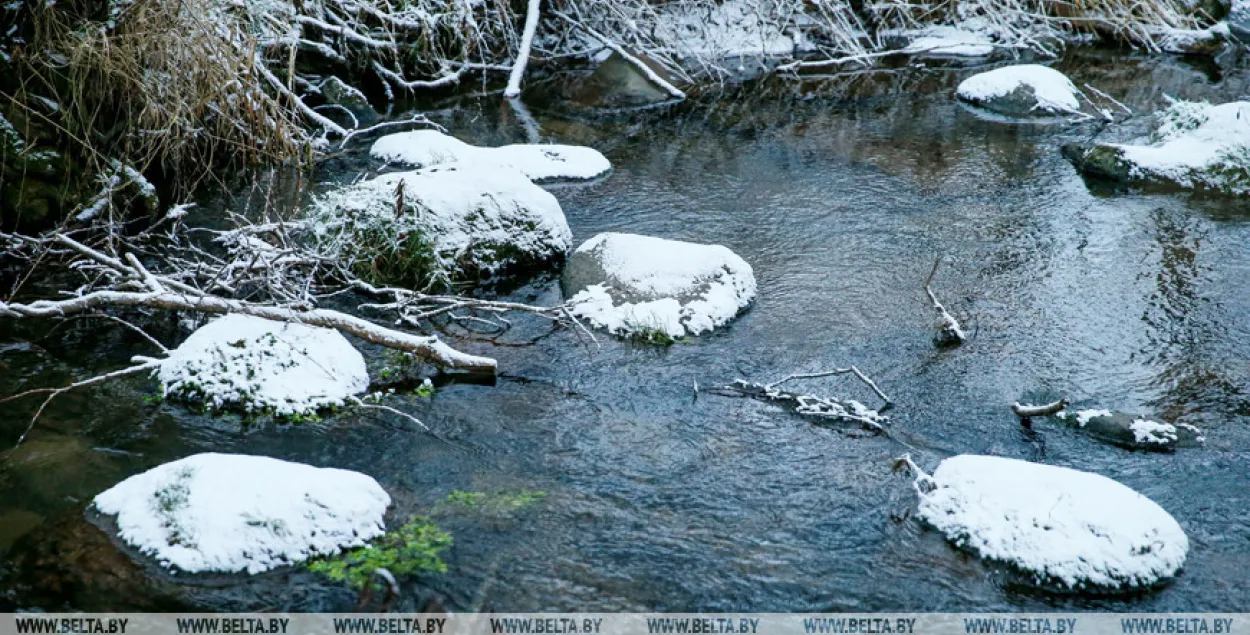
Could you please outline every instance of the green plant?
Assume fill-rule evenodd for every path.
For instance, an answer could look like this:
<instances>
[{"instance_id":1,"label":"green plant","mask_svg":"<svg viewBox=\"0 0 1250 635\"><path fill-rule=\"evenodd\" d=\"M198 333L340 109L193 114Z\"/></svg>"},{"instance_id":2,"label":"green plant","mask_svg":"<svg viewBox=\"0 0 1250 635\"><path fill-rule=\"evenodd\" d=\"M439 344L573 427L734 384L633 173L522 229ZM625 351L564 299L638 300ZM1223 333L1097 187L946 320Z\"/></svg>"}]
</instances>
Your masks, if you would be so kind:
<instances>
[{"instance_id":1,"label":"green plant","mask_svg":"<svg viewBox=\"0 0 1250 635\"><path fill-rule=\"evenodd\" d=\"M355 588L362 588L374 570L384 568L397 576L430 572L443 574L448 569L438 554L452 546L452 537L423 518L415 517L409 522L393 532L388 532L369 545L350 550L337 555L312 561L307 566L311 571L324 574L336 581L343 581Z\"/></svg>"},{"instance_id":2,"label":"green plant","mask_svg":"<svg viewBox=\"0 0 1250 635\"><path fill-rule=\"evenodd\" d=\"M435 388L430 379L427 378L413 390L413 394L419 397L426 398L432 397L435 393Z\"/></svg>"},{"instance_id":3,"label":"green plant","mask_svg":"<svg viewBox=\"0 0 1250 635\"><path fill-rule=\"evenodd\" d=\"M514 492L502 492L490 494L481 492L468 492L460 490L453 490L447 497L447 502L453 505L468 507L499 514L508 514L540 501L547 496L546 492L539 490L522 489Z\"/></svg>"}]
</instances>

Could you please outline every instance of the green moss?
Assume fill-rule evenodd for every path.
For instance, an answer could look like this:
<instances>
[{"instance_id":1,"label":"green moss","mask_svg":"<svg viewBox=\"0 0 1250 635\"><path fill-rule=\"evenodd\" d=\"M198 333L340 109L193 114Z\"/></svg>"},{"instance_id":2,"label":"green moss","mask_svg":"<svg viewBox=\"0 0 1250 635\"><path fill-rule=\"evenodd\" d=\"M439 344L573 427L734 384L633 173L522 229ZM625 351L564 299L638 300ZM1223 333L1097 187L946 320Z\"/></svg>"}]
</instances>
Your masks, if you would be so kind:
<instances>
[{"instance_id":1,"label":"green moss","mask_svg":"<svg viewBox=\"0 0 1250 635\"><path fill-rule=\"evenodd\" d=\"M677 340L661 329L649 327L642 327L631 330L628 339L636 344L659 346L667 347L677 342Z\"/></svg>"},{"instance_id":2,"label":"green moss","mask_svg":"<svg viewBox=\"0 0 1250 635\"><path fill-rule=\"evenodd\" d=\"M476 509L498 514L509 514L545 499L546 492L538 490L522 489L514 492L485 493L481 492L468 492L460 490L455 490L448 495L446 500L451 505Z\"/></svg>"},{"instance_id":3,"label":"green moss","mask_svg":"<svg viewBox=\"0 0 1250 635\"><path fill-rule=\"evenodd\" d=\"M423 573L444 573L448 569L438 554L453 545L451 536L423 518L416 517L403 526L376 539L370 545L350 550L331 557L314 560L307 565L311 571L324 574L333 580L345 582L355 588L363 587L375 569L384 568L396 575L409 575Z\"/></svg>"}]
</instances>

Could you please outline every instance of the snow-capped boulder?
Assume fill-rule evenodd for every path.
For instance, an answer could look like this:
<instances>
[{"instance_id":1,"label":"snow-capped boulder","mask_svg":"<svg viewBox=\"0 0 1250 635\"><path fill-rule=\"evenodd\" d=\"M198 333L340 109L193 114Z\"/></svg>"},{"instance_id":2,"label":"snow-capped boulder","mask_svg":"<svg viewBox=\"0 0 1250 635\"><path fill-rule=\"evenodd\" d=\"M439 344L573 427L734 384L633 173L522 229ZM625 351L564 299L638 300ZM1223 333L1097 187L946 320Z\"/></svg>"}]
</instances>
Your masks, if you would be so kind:
<instances>
[{"instance_id":1,"label":"snow-capped boulder","mask_svg":"<svg viewBox=\"0 0 1250 635\"><path fill-rule=\"evenodd\" d=\"M369 380L363 357L338 331L326 328L274 321L240 314L229 314L213 321L195 331L164 360L156 372L165 395L201 404L210 410L237 409L247 412L265 412L280 416L310 414L321 408L341 404L349 397L368 390Z\"/></svg>"},{"instance_id":2,"label":"snow-capped boulder","mask_svg":"<svg viewBox=\"0 0 1250 635\"><path fill-rule=\"evenodd\" d=\"M384 532L384 514L391 499L372 477L352 471L317 467L258 456L204 453L167 463L127 479L98 495L93 504L100 513L115 516L120 539L167 567L189 572L242 572L255 573L360 546Z\"/></svg>"},{"instance_id":3,"label":"snow-capped boulder","mask_svg":"<svg viewBox=\"0 0 1250 635\"><path fill-rule=\"evenodd\" d=\"M572 312L596 326L617 334L662 333L673 338L703 333L727 323L752 301L756 291L756 283L751 266L724 246L691 243L623 233L602 233L583 243L571 256L564 272L563 286L573 306Z\"/></svg>"},{"instance_id":4,"label":"snow-capped boulder","mask_svg":"<svg viewBox=\"0 0 1250 635\"><path fill-rule=\"evenodd\" d=\"M1045 66L1033 64L1024 64L1003 67L971 76L960 83L956 92L957 98L999 114L1013 117L1034 116L1049 116L1075 113L1080 111L1079 91L1069 78L1060 72Z\"/></svg>"},{"instance_id":5,"label":"snow-capped boulder","mask_svg":"<svg viewBox=\"0 0 1250 635\"><path fill-rule=\"evenodd\" d=\"M1238 194L1250 193L1250 102L1242 101L1213 105L1203 102L1176 101L1157 115L1157 125L1149 141L1143 144L1126 144L1106 143L1091 145L1067 144L1062 149L1063 153L1081 172L1094 177L1135 184L1156 184L1189 189L1199 189Z\"/></svg>"},{"instance_id":6,"label":"snow-capped boulder","mask_svg":"<svg viewBox=\"0 0 1250 635\"><path fill-rule=\"evenodd\" d=\"M421 168L457 163L468 166L502 167L517 171L534 181L561 179L591 179L609 171L612 165L601 153L589 147L551 144L515 144L498 147L485 147L473 146L453 137L434 130L415 130L381 137L372 145L370 153L374 158Z\"/></svg>"},{"instance_id":7,"label":"snow-capped boulder","mask_svg":"<svg viewBox=\"0 0 1250 635\"><path fill-rule=\"evenodd\" d=\"M617 108L630 108L662 103L673 99L671 95L618 53L612 52L596 69L591 75L579 81L576 89L572 92L571 99L575 104L586 107ZM661 66L639 52L635 56L653 72L669 81L668 73Z\"/></svg>"},{"instance_id":8,"label":"snow-capped boulder","mask_svg":"<svg viewBox=\"0 0 1250 635\"><path fill-rule=\"evenodd\" d=\"M1157 422L1138 415L1106 410L1088 409L1071 412L1059 412L1056 417L1066 422L1070 422L1082 431L1097 439L1118 446L1136 450L1155 451L1172 451L1179 447L1191 447L1201 444L1204 439L1199 428L1186 424L1172 424Z\"/></svg>"},{"instance_id":9,"label":"snow-capped boulder","mask_svg":"<svg viewBox=\"0 0 1250 635\"><path fill-rule=\"evenodd\" d=\"M1148 587L1175 576L1184 564L1189 547L1187 536L1172 516L1147 497L1111 479L1096 474L1002 457L962 455L944 459L932 476L921 475L916 484L920 493L919 516L946 536L954 544L989 559L1008 563L1032 575L1039 584L1065 587L1133 590Z\"/></svg>"},{"instance_id":10,"label":"snow-capped boulder","mask_svg":"<svg viewBox=\"0 0 1250 635\"><path fill-rule=\"evenodd\" d=\"M328 193L315 201L309 212L316 238L345 261L357 263L359 275L380 282L406 283L419 288L438 278L463 279L493 275L562 259L571 247L571 232L557 199L516 170L497 166L453 164L414 171L390 173Z\"/></svg>"}]
</instances>

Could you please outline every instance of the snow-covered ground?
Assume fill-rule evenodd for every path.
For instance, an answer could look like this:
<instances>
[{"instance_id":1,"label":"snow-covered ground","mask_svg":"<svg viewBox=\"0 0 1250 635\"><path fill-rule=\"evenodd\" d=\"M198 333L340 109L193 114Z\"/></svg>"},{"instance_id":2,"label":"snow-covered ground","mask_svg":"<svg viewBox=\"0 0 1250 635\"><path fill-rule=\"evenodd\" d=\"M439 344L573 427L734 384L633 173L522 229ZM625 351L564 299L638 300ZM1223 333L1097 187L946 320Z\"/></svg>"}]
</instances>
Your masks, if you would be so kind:
<instances>
[{"instance_id":1,"label":"snow-covered ground","mask_svg":"<svg viewBox=\"0 0 1250 635\"><path fill-rule=\"evenodd\" d=\"M519 171L532 180L575 179L591 179L606 173L611 169L611 164L601 153L589 147L549 144L516 144L497 147L485 147L473 146L453 137L434 130L417 130L382 136L371 147L371 155L380 160L402 163L419 168L455 163L506 168Z\"/></svg>"},{"instance_id":2,"label":"snow-covered ground","mask_svg":"<svg viewBox=\"0 0 1250 635\"><path fill-rule=\"evenodd\" d=\"M599 327L618 334L658 331L673 337L700 334L725 324L750 303L756 293L756 283L751 266L726 247L693 243L621 233L603 233L581 244L571 258L565 274L565 282L572 293L573 313Z\"/></svg>"},{"instance_id":3,"label":"snow-covered ground","mask_svg":"<svg viewBox=\"0 0 1250 635\"><path fill-rule=\"evenodd\" d=\"M1176 101L1159 115L1159 123L1150 145L1106 144L1109 148L1119 149L1121 158L1129 164L1131 175L1137 179L1168 181L1187 188L1203 186L1235 193L1250 192L1250 102L1240 101L1214 105L1204 102Z\"/></svg>"},{"instance_id":4,"label":"snow-covered ground","mask_svg":"<svg viewBox=\"0 0 1250 635\"><path fill-rule=\"evenodd\" d=\"M664 5L657 9L656 34L659 40L668 44L682 57L720 59L734 57L762 57L791 55L801 48L802 42L777 26L788 21L784 17L772 14L773 4L740 0L727 0L722 3L697 5L678 3ZM794 12L802 5L795 5L788 10ZM802 18L797 15L790 19Z\"/></svg>"},{"instance_id":5,"label":"snow-covered ground","mask_svg":"<svg viewBox=\"0 0 1250 635\"><path fill-rule=\"evenodd\" d=\"M949 540L986 558L1006 562L1035 575L1042 583L1057 583L1071 587L1142 588L1174 576L1184 564L1189 547L1187 536L1172 516L1148 498L1115 481L1096 474L1066 468L992 456L961 455L943 460L931 478L918 478L919 516L945 534Z\"/></svg>"},{"instance_id":6,"label":"snow-covered ground","mask_svg":"<svg viewBox=\"0 0 1250 635\"><path fill-rule=\"evenodd\" d=\"M1069 78L1060 72L1045 66L1033 64L1023 64L1003 67L971 76L959 84L956 93L958 97L974 104L1001 111L997 105L1010 98L1013 103L1027 98L1027 107L1011 109L1021 111L1033 110L1038 114L1062 114L1080 112L1079 91ZM1020 90L1024 95L1016 96Z\"/></svg>"},{"instance_id":7,"label":"snow-covered ground","mask_svg":"<svg viewBox=\"0 0 1250 635\"><path fill-rule=\"evenodd\" d=\"M446 271L453 273L464 270L499 272L515 266L562 257L570 248L572 235L558 200L517 170L499 166L456 164L413 171L390 173L328 193L315 201L308 213L317 225L315 231L326 241L339 232L365 231L397 242L412 231L427 237ZM397 192L402 182L403 209L397 210ZM350 239L340 247L351 250Z\"/></svg>"},{"instance_id":8,"label":"snow-covered ground","mask_svg":"<svg viewBox=\"0 0 1250 635\"><path fill-rule=\"evenodd\" d=\"M903 51L908 53L944 56L981 57L993 54L995 47L993 41L983 33L947 25L939 25L906 33L911 39Z\"/></svg>"},{"instance_id":9,"label":"snow-covered ground","mask_svg":"<svg viewBox=\"0 0 1250 635\"><path fill-rule=\"evenodd\" d=\"M172 351L156 372L165 395L202 403L209 409L237 408L247 412L268 412L282 416L312 413L323 407L342 404L344 400L367 389L369 380L363 356L336 330L234 314L230 314L216 319L192 333L184 343Z\"/></svg>"},{"instance_id":10,"label":"snow-covered ground","mask_svg":"<svg viewBox=\"0 0 1250 635\"><path fill-rule=\"evenodd\" d=\"M352 471L316 467L259 456L205 453L170 462L129 478L98 495L93 504L102 514L115 515L120 537L129 545L157 559L162 565L188 572L259 572L356 547L385 532L383 517L391 498L371 477Z\"/></svg>"}]
</instances>

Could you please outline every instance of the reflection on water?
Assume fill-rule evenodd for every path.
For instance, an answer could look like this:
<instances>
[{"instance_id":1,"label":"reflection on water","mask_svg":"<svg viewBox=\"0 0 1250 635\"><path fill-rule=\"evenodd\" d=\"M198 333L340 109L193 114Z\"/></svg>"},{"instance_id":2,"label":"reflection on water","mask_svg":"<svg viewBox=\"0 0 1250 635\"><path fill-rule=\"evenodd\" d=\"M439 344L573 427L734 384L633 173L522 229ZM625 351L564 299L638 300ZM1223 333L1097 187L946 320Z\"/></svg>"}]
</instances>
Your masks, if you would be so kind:
<instances>
[{"instance_id":1,"label":"reflection on water","mask_svg":"<svg viewBox=\"0 0 1250 635\"><path fill-rule=\"evenodd\" d=\"M1116 131L1095 124L1010 126L981 118L947 97L967 71L901 68L757 90L660 111L600 115L529 104L544 139L600 147L616 165L612 176L596 183L554 187L578 241L608 230L725 244L752 263L761 286L758 302L728 329L661 351L605 339L589 349L566 331L524 347L463 346L499 357L504 374L494 386L452 383L430 400L396 400L438 432L442 441L379 424L372 414L345 414L320 427L278 427L194 416L175 406L140 403L151 386L136 380L61 399L52 406L29 443L0 464L0 513L28 525L69 512L128 473L199 450L249 452L369 472L395 494L401 514L432 508L451 491L544 490L548 498L507 522L456 514L440 521L456 536L448 573L425 581L454 608L517 610L869 610L1020 609L1245 610L1250 591L1250 490L1246 479L1250 325L1250 217L1241 201L1114 191L1084 183L1058 154L1060 144L1097 135L1138 136L1149 122L1140 114ZM1186 572L1168 589L1132 598L1096 599L1042 595L949 545L908 516L914 496L904 478L890 473L891 459L906 450L928 468L947 455L969 452L1021 457L1100 472L1144 492L1177 517L1194 542ZM892 441L809 424L766 403L694 394L693 389L742 377L761 380L849 364L866 369L896 401ZM1166 455L1129 453L1044 421L1024 436L1006 405L1067 395L1077 405L1132 410L1208 427L1208 447ZM1063 61L1062 69L1147 113L1163 96L1232 98L1246 85L1244 73L1218 74L1168 59L1102 58L1086 54ZM0 392L57 382L120 363L144 344L102 324L67 325L33 347L4 349ZM453 102L433 116L465 138L486 144L526 140L526 123L499 99ZM975 333L970 344L946 352L933 348L923 280L938 256L946 261L934 287ZM810 381L812 391L871 401L873 395L849 380ZM332 607L349 600L299 580L304 593L286 605ZM27 407L0 410L0 440L14 440L29 419ZM366 157L350 154L333 162L333 178L348 179L369 166ZM530 301L557 302L558 284L535 282L514 295ZM111 599L64 592L57 598L83 608L105 608ZM0 336L0 343L32 339L26 328ZM257 585L294 584L278 576Z\"/></svg>"}]
</instances>

